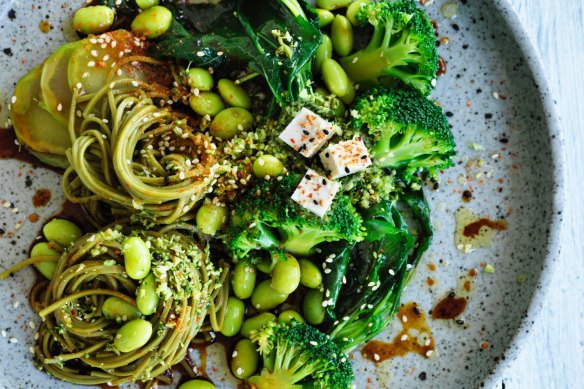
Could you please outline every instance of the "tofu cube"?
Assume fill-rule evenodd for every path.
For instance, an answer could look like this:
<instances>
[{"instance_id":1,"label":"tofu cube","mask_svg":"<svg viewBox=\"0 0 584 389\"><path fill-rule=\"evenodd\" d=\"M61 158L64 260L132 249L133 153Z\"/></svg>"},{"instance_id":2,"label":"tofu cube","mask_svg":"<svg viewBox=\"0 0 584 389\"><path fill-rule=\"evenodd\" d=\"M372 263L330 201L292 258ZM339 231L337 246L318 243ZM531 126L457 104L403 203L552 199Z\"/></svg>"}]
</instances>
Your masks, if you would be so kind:
<instances>
[{"instance_id":1,"label":"tofu cube","mask_svg":"<svg viewBox=\"0 0 584 389\"><path fill-rule=\"evenodd\" d=\"M334 181L329 180L315 172L314 170L309 169L296 189L291 198L294 201L309 211L321 217L325 215L332 203L336 194L340 188L340 184Z\"/></svg>"},{"instance_id":2,"label":"tofu cube","mask_svg":"<svg viewBox=\"0 0 584 389\"><path fill-rule=\"evenodd\" d=\"M331 123L322 118L317 114L306 108L302 108L292 121L287 126L284 131L280 134L279 138L295 150L302 154L305 158L311 158L323 147L334 134L335 131Z\"/></svg>"},{"instance_id":3,"label":"tofu cube","mask_svg":"<svg viewBox=\"0 0 584 389\"><path fill-rule=\"evenodd\" d=\"M330 178L335 179L349 175L363 170L372 164L366 147L361 138L357 137L351 140L345 141L335 144L331 144L319 154L321 160Z\"/></svg>"}]
</instances>

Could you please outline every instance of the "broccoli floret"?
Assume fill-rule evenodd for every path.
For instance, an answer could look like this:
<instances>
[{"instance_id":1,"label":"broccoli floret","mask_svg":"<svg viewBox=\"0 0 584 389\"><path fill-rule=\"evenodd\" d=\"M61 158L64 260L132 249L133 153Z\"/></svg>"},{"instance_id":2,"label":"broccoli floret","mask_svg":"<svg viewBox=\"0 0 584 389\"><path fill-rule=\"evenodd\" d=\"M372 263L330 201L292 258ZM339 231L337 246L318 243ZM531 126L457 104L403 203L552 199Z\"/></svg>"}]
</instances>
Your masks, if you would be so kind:
<instances>
[{"instance_id":1,"label":"broccoli floret","mask_svg":"<svg viewBox=\"0 0 584 389\"><path fill-rule=\"evenodd\" d=\"M277 389L302 387L301 381L309 380L314 388L323 389L341 389L350 388L354 377L351 365L347 357L335 343L329 337L310 325L294 321L289 325L282 323L275 324L271 323L251 335L251 340L258 345L258 349L264 360L264 367L259 375L250 377L247 382L259 389Z\"/></svg>"},{"instance_id":2,"label":"broccoli floret","mask_svg":"<svg viewBox=\"0 0 584 389\"><path fill-rule=\"evenodd\" d=\"M386 0L365 5L356 15L358 21L363 24L369 24L373 26L373 35L367 46L361 50L349 56L340 59L341 64L351 79L362 86L370 86L382 83L390 85L400 81L417 89L425 95L429 94L432 88L432 82L435 78L438 67L438 57L433 26L423 10L419 9L413 0L401 0L393 1Z\"/></svg>"},{"instance_id":3,"label":"broccoli floret","mask_svg":"<svg viewBox=\"0 0 584 389\"><path fill-rule=\"evenodd\" d=\"M362 220L347 196L341 196L336 199L325 217L321 218L309 212L293 201L291 196L301 179L299 175L291 173L278 180L262 180L252 187L236 202L231 225L225 240L232 255L239 260L245 259L254 261L254 250L266 250L272 255L286 251L296 255L309 255L318 244L325 242L344 240L354 242L363 239L363 233L361 228Z\"/></svg>"},{"instance_id":4,"label":"broccoli floret","mask_svg":"<svg viewBox=\"0 0 584 389\"><path fill-rule=\"evenodd\" d=\"M356 128L366 130L373 138L372 155L374 163L381 167L395 169L401 172L401 176L407 184L411 181L413 173L420 170L424 170L433 175L439 170L452 166L452 157L455 152L455 142L446 117L441 108L415 90L407 89L391 89L380 86L370 90L357 100L354 107L355 114L351 124Z\"/></svg>"}]
</instances>

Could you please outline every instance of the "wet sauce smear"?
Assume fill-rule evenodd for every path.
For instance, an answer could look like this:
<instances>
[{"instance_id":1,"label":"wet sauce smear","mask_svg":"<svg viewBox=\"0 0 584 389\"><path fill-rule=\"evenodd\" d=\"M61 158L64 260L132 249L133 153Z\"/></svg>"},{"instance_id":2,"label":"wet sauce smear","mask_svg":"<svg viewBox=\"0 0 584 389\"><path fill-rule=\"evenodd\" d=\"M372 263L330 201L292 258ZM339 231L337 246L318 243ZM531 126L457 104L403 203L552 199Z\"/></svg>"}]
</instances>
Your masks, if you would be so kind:
<instances>
[{"instance_id":1,"label":"wet sauce smear","mask_svg":"<svg viewBox=\"0 0 584 389\"><path fill-rule=\"evenodd\" d=\"M400 321L402 325L402 330L397 335L391 343L384 342L375 340L368 343L361 351L363 357L376 363L398 356L403 356L409 353L415 353L427 358L433 355L435 348L435 342L424 311L413 301L402 306L398 312L397 317Z\"/></svg>"},{"instance_id":2,"label":"wet sauce smear","mask_svg":"<svg viewBox=\"0 0 584 389\"><path fill-rule=\"evenodd\" d=\"M467 304L467 299L463 297L456 297L456 293L452 292L445 298L436 304L432 311L432 317L434 320L439 319L447 320L454 319L463 313L466 308Z\"/></svg>"},{"instance_id":3,"label":"wet sauce smear","mask_svg":"<svg viewBox=\"0 0 584 389\"><path fill-rule=\"evenodd\" d=\"M50 190L43 188L36 191L32 199L33 205L36 208L43 207L47 205L51 198L51 194Z\"/></svg>"},{"instance_id":4,"label":"wet sauce smear","mask_svg":"<svg viewBox=\"0 0 584 389\"><path fill-rule=\"evenodd\" d=\"M482 218L465 226L463 231L463 235L471 238L479 235L481 227L487 227L494 230L502 231L507 229L507 222L504 220L494 221L486 218Z\"/></svg>"}]
</instances>

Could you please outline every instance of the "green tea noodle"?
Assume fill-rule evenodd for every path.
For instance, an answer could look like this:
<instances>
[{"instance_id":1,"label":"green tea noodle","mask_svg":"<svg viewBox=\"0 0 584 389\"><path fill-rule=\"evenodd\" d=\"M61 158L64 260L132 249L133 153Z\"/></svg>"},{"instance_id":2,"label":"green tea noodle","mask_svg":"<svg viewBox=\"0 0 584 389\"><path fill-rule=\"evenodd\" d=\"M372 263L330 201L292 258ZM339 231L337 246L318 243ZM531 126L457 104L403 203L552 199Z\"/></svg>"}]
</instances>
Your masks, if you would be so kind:
<instances>
[{"instance_id":1,"label":"green tea noodle","mask_svg":"<svg viewBox=\"0 0 584 389\"><path fill-rule=\"evenodd\" d=\"M34 350L37 366L51 375L68 382L85 385L118 385L128 382L155 382L173 366L182 363L190 343L201 330L207 315L212 326L207 330L219 331L222 325L228 291L228 267L216 268L205 253L192 238L191 225L169 225L158 231L121 231L121 226L86 235L64 252L58 260L56 271L51 281L41 281L34 286L30 294L31 307L43 318ZM133 351L123 353L117 350L113 343L117 331L124 323L124 318L108 319L102 313L103 302L110 296L115 296L135 306L135 295L139 282L128 277L125 271L121 251L126 236L138 236L149 245L152 258L152 271L156 278L156 290L161 299L155 314L143 318L152 324L153 334L145 345ZM17 270L18 265L1 274L5 276ZM56 260L57 257L43 256L41 260ZM187 230L189 235L178 230Z\"/></svg>"},{"instance_id":2,"label":"green tea noodle","mask_svg":"<svg viewBox=\"0 0 584 389\"><path fill-rule=\"evenodd\" d=\"M73 93L70 115L69 130L72 146L66 153L71 166L66 169L62 181L62 186L66 196L71 202L84 204L95 224L101 226L128 216L160 224L169 224L194 218L192 210L196 203L208 193L215 181L218 168L215 157L216 147L209 136L195 130L189 123L189 118L169 108L160 108L154 100L165 95L159 86L127 78L115 79L112 75L110 82L94 94L81 94L76 88ZM132 61L157 62L147 57L129 57Z\"/></svg>"}]
</instances>

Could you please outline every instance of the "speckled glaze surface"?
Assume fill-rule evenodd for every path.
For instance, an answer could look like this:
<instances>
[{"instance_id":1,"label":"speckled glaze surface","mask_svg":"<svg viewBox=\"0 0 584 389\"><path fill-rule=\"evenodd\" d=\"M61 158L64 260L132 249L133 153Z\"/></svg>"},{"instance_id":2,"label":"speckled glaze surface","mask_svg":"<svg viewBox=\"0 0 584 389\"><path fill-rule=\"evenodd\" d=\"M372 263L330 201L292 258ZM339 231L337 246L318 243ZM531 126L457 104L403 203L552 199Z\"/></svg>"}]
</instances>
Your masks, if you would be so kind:
<instances>
[{"instance_id":1,"label":"speckled glaze surface","mask_svg":"<svg viewBox=\"0 0 584 389\"><path fill-rule=\"evenodd\" d=\"M530 324L535 320L560 248L558 237L562 221L564 170L561 135L543 72L533 49L512 11L503 0L475 1L458 0L458 16L446 21L440 14L440 0L426 8L438 25L439 39L447 38L449 42L438 48L448 70L439 80L433 95L445 108L453 126L458 146L456 166L441 175L438 189L427 188L436 233L434 242L404 294L402 302L414 301L427 312L475 268L479 273L472 279L473 289L461 321L429 320L437 346L431 359L411 354L375 365L353 353L357 388L468 388L491 387L499 374L515 356L521 344L528 341ZM0 123L5 123L12 90L17 80L63 42L72 39L69 16L83 2L74 0L26 1L3 0L0 5ZM15 160L1 160L0 221L0 267L5 268L23 259L45 220L60 211L64 200L56 173ZM32 269L27 269L0 283L0 388L73 388L36 371L29 348L34 344L35 324L39 321L28 306L27 295L34 278ZM506 218L508 230L496 234L492 246L464 253L454 245L455 212L462 206L491 219ZM236 388L236 382L227 372L225 353L219 344L208 348L207 373L219 388ZM31 199L39 188L48 188L53 195L46 207L34 208ZM402 326L397 319L378 339L390 342ZM461 194L466 190L472 193L471 202L464 203ZM49 33L41 33L40 22L50 22ZM493 265L495 273L483 272L484 263ZM34 212L41 218L36 224L28 219Z\"/></svg>"}]
</instances>

